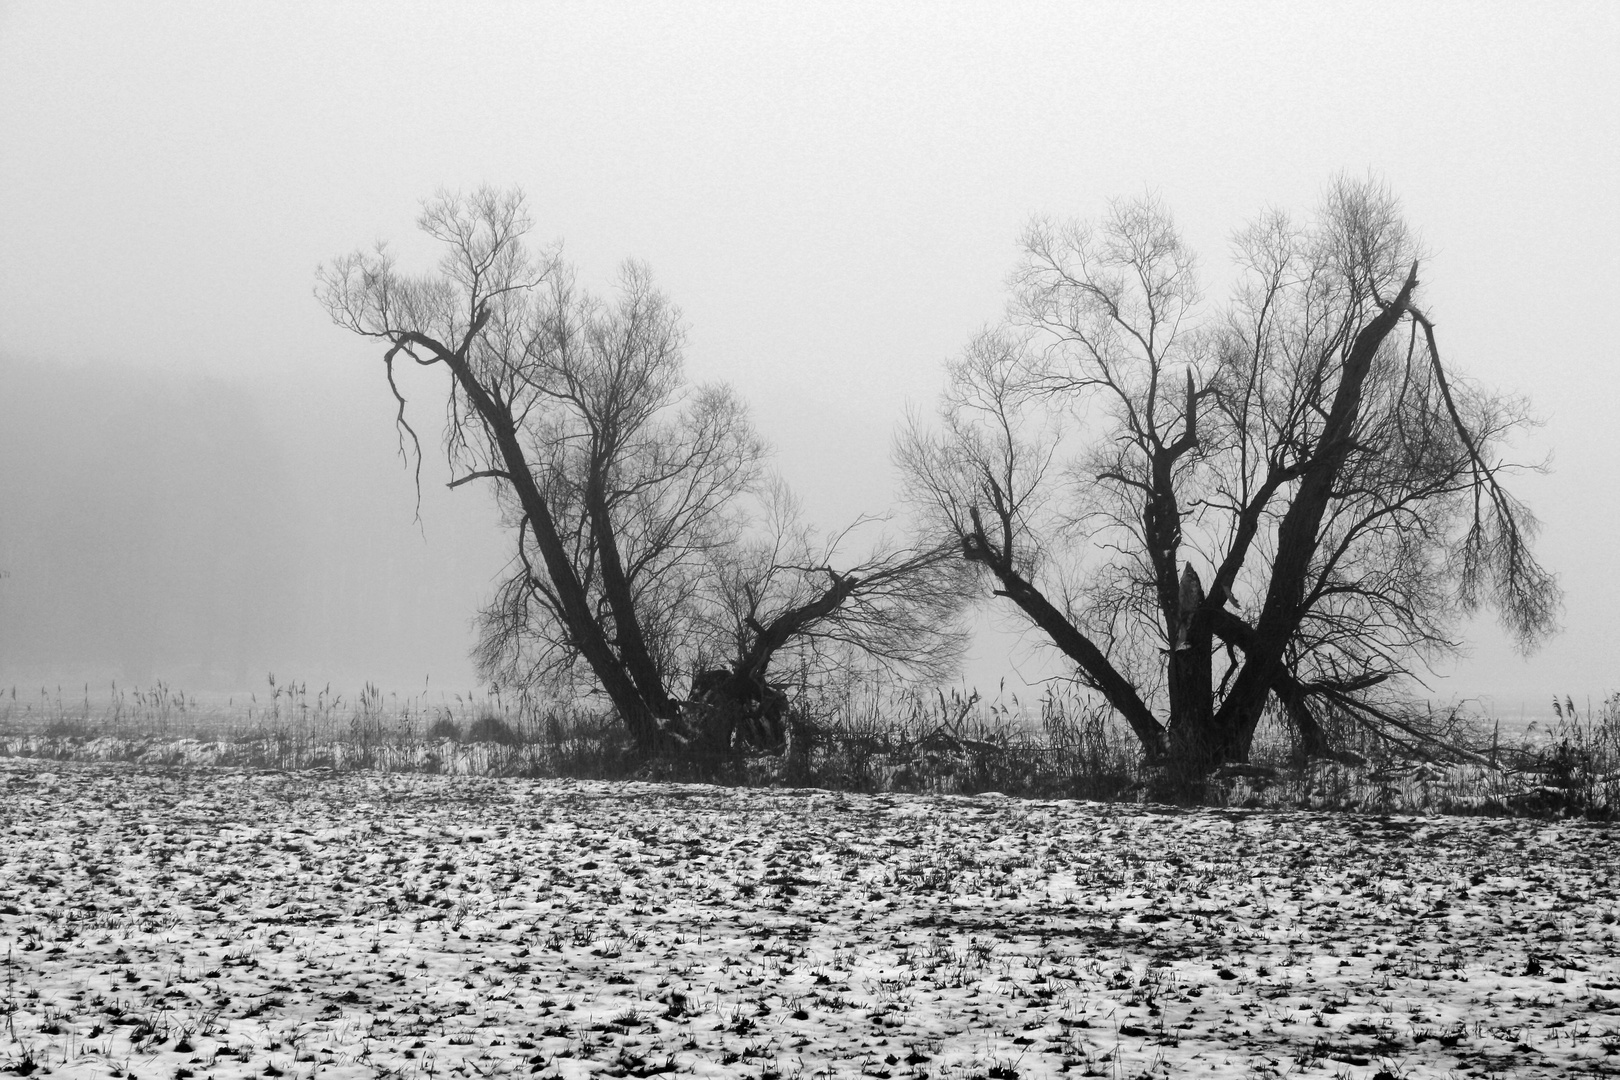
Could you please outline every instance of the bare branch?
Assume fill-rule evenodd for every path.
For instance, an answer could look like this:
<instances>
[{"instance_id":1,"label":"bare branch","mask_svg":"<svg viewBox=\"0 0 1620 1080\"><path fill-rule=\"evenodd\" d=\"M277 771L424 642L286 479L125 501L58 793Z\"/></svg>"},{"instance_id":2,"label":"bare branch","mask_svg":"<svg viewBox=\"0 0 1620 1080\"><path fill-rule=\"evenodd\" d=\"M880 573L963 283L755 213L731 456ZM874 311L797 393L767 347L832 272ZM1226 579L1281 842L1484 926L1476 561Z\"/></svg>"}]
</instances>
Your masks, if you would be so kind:
<instances>
[{"instance_id":1,"label":"bare branch","mask_svg":"<svg viewBox=\"0 0 1620 1080\"><path fill-rule=\"evenodd\" d=\"M453 489L462 485L478 479L487 478L503 479L510 482L512 478L510 473L503 470L479 470L448 482L447 487Z\"/></svg>"}]
</instances>

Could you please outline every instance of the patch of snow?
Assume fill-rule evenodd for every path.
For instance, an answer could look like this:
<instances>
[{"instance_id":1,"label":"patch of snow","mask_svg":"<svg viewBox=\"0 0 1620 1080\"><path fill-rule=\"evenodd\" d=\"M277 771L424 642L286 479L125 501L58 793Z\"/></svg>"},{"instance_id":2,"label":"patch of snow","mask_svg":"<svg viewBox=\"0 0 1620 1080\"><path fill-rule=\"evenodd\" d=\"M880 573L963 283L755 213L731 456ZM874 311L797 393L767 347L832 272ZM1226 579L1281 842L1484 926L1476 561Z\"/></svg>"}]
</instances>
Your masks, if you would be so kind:
<instances>
[{"instance_id":1,"label":"patch of snow","mask_svg":"<svg viewBox=\"0 0 1620 1080\"><path fill-rule=\"evenodd\" d=\"M1606 1070L1620 1039L1615 827L1584 823L1209 811L1164 814L1147 807L1011 800L379 774L143 771L138 766L0 760L7 796L0 804L0 937L10 1013L0 1033L0 1067L90 1077L658 1076L1040 1077L1061 1075L1565 1075Z\"/></svg>"}]
</instances>

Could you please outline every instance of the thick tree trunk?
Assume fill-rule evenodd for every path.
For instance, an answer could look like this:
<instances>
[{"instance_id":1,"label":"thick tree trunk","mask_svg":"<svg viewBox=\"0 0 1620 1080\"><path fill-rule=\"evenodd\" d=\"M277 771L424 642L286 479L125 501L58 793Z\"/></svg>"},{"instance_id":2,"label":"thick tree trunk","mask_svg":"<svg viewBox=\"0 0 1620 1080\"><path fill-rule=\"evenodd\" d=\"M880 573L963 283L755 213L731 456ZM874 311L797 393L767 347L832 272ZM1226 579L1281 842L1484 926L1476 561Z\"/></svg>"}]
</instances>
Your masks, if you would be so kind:
<instances>
[{"instance_id":1,"label":"thick tree trunk","mask_svg":"<svg viewBox=\"0 0 1620 1080\"><path fill-rule=\"evenodd\" d=\"M652 714L666 718L675 717L676 711L647 643L637 615L632 587L624 569L605 492L604 464L594 461L585 495L592 531L596 537L603 592L613 616L619 663L629 676L646 707Z\"/></svg>"},{"instance_id":2,"label":"thick tree trunk","mask_svg":"<svg viewBox=\"0 0 1620 1080\"><path fill-rule=\"evenodd\" d=\"M1172 770L1190 780L1206 774L1230 755L1229 738L1214 726L1213 678L1212 669L1213 635L1208 615L1204 610L1204 592L1197 572L1190 564L1183 568L1168 660L1168 688L1170 704L1168 731L1169 756Z\"/></svg>"},{"instance_id":3,"label":"thick tree trunk","mask_svg":"<svg viewBox=\"0 0 1620 1080\"><path fill-rule=\"evenodd\" d=\"M481 385L466 359L465 350L453 352L424 335L406 335L404 344L415 344L431 350L449 368L489 432L501 457L507 479L525 512L573 645L578 649L640 749L649 753L662 749L667 740L662 724L658 706L669 702L649 702L604 633L558 531L548 503L535 482L509 408ZM467 335L469 343L483 323L482 312Z\"/></svg>"},{"instance_id":4,"label":"thick tree trunk","mask_svg":"<svg viewBox=\"0 0 1620 1080\"><path fill-rule=\"evenodd\" d=\"M1307 576L1320 542L1321 525L1342 467L1352 450L1365 382L1382 343L1406 312L1418 277L1415 263L1396 297L1360 329L1344 359L1333 405L1301 476L1297 491L1279 527L1267 596L1254 629L1253 647L1246 649L1245 662L1218 714L1218 724L1237 732L1245 746L1251 738L1278 678L1284 674L1284 651L1298 629Z\"/></svg>"},{"instance_id":5,"label":"thick tree trunk","mask_svg":"<svg viewBox=\"0 0 1620 1080\"><path fill-rule=\"evenodd\" d=\"M964 558L984 565L992 571L1001 587L998 592L1018 605L1038 628L1067 656L1076 663L1088 681L1128 723L1141 743L1148 758L1155 761L1162 758L1166 749L1164 728L1142 700L1133 685L1116 670L1101 650L1088 638L1030 582L1017 572L1008 556L993 549L989 543L977 513L973 511L974 533L964 538Z\"/></svg>"},{"instance_id":6,"label":"thick tree trunk","mask_svg":"<svg viewBox=\"0 0 1620 1080\"><path fill-rule=\"evenodd\" d=\"M1170 770L1184 782L1194 782L1209 771L1228 753L1223 736L1214 729L1212 662L1213 638L1203 585L1193 565L1177 566L1182 542L1181 513L1174 486L1174 469L1179 457L1198 448L1197 399L1191 369L1187 373L1183 434L1171 444L1153 451L1149 493L1143 508L1143 530L1155 574L1159 605L1169 641L1167 660L1167 685L1169 712L1166 737Z\"/></svg>"},{"instance_id":7,"label":"thick tree trunk","mask_svg":"<svg viewBox=\"0 0 1620 1080\"><path fill-rule=\"evenodd\" d=\"M771 684L742 670L716 669L697 673L693 681L689 712L695 735L688 749L703 756L725 756L733 753L739 744L770 752L779 752L786 744L786 696Z\"/></svg>"}]
</instances>

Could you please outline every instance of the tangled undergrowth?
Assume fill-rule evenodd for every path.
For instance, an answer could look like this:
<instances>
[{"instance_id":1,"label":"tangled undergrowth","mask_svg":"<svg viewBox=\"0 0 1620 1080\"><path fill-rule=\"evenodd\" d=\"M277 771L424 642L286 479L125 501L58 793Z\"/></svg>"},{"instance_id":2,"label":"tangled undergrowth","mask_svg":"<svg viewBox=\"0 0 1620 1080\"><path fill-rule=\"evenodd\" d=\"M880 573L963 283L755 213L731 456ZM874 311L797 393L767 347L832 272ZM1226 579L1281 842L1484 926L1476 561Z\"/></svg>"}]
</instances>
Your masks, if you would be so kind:
<instances>
[{"instance_id":1,"label":"tangled undergrowth","mask_svg":"<svg viewBox=\"0 0 1620 1080\"><path fill-rule=\"evenodd\" d=\"M1109 714L1081 697L1051 693L1031 710L1014 701L987 703L975 693L900 694L803 704L792 723L786 753L715 758L645 759L611 716L583 708L467 694L445 703L386 695L369 684L356 699L272 680L267 699L205 705L161 685L149 691L116 692L103 704L54 696L0 698L0 756L135 762L149 765L354 770L573 779L690 781L737 786L795 786L864 793L975 794L1129 802L1170 801L1217 806L1611 819L1620 813L1620 693L1594 708L1555 699L1556 724L1504 739L1500 726L1453 711L1433 724L1445 737L1428 744L1399 744L1367 729L1336 731L1346 761L1303 760L1283 723L1262 725L1249 763L1223 768L1198 791L1171 790L1163 772L1145 766L1131 732Z\"/></svg>"}]
</instances>

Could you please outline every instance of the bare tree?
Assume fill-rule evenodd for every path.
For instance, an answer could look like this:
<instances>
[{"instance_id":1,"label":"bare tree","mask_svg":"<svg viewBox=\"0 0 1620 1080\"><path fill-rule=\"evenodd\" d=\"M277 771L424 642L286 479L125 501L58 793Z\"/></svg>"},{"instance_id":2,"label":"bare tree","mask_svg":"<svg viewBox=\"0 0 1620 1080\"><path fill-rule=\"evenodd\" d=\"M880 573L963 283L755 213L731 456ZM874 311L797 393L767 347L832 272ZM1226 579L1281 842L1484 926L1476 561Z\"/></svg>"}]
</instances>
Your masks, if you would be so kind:
<instances>
[{"instance_id":1,"label":"bare tree","mask_svg":"<svg viewBox=\"0 0 1620 1080\"><path fill-rule=\"evenodd\" d=\"M739 722L752 742L777 743L783 735L779 718L788 700L778 681L792 681L800 688L885 676L928 682L947 678L957 667L967 637L959 619L967 590L954 547L901 545L879 536L859 557L847 554L856 534L881 524L878 519L863 518L832 536L821 537L803 522L797 500L780 481L767 490L765 522L743 543L717 553L707 604L712 655L694 679L692 704L715 713L709 736L724 741Z\"/></svg>"},{"instance_id":2,"label":"bare tree","mask_svg":"<svg viewBox=\"0 0 1620 1080\"><path fill-rule=\"evenodd\" d=\"M398 272L387 249L344 256L319 273L318 296L340 326L386 342L385 362L401 428L415 442L394 368L400 358L449 369L445 447L456 485L493 479L516 544L516 568L486 615L479 659L486 673L520 680L569 673L580 660L640 743L654 745L677 706L666 688L670 651L705 552L735 535L732 501L755 481L764 449L735 396L724 386L688 387L682 376L680 317L639 266L626 266L615 303L584 294L552 252L532 253L523 242L530 225L521 194L483 189L468 198L444 194L426 204L419 225L445 248L438 274L412 278Z\"/></svg>"},{"instance_id":3,"label":"bare tree","mask_svg":"<svg viewBox=\"0 0 1620 1080\"><path fill-rule=\"evenodd\" d=\"M583 292L553 251L532 252L524 243L530 224L521 194L483 189L468 197L444 194L426 203L419 224L444 250L438 273L414 278L399 272L385 247L344 256L318 273L317 295L339 325L386 344L385 363L401 432L422 459L395 367L403 359L449 371L444 444L455 486L491 479L514 543L513 569L483 612L477 658L483 675L504 685L580 685L603 692L639 743L652 750L678 741L713 746L712 733L693 732L683 723L671 680L714 651L719 568L749 565L763 576L735 585L763 599L777 596L780 568L752 566L742 555L749 497L761 489L766 448L729 387L689 384L683 376L681 317L640 265L625 266L613 301ZM898 582L932 564L881 557L878 563L832 572L821 596L802 596L798 615L776 610L741 670L763 688L767 666L790 642L845 627L847 640L879 656L896 646L884 620L862 613L897 613Z\"/></svg>"},{"instance_id":4,"label":"bare tree","mask_svg":"<svg viewBox=\"0 0 1620 1080\"><path fill-rule=\"evenodd\" d=\"M1432 323L1418 304L1419 253L1390 195L1373 183L1337 182L1309 225L1270 213L1235 238L1242 282L1225 308L1203 315L1194 259L1155 200L1116 203L1100 225L1038 221L1026 233L1006 323L981 335L950 368L939 432L913 421L897 447L913 493L975 563L1132 727L1150 760L1169 760L1187 777L1247 757L1255 727L1269 706L1295 724L1308 753L1332 754L1322 720L1349 717L1421 737L1404 709L1413 676L1456 647L1454 620L1488 600L1526 648L1553 629L1559 589L1530 552L1537 521L1501 482L1519 467L1502 459L1504 440L1526 422L1523 405L1462 381L1442 361Z\"/></svg>"}]
</instances>

